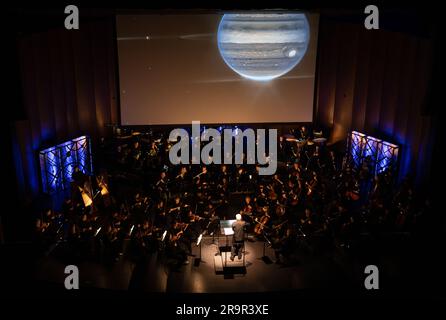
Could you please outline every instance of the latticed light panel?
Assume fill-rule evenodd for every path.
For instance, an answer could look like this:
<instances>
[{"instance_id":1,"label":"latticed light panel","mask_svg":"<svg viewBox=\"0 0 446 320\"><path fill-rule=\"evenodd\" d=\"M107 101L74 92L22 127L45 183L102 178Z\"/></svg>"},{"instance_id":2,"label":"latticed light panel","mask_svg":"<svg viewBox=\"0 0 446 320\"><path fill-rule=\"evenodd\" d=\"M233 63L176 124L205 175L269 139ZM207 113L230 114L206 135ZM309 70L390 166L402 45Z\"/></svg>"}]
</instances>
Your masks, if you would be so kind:
<instances>
[{"instance_id":1,"label":"latticed light panel","mask_svg":"<svg viewBox=\"0 0 446 320\"><path fill-rule=\"evenodd\" d=\"M352 131L348 140L348 149L354 163L355 168L359 168L366 159L370 163L373 173L376 174L382 173L388 169L395 169L396 163L397 165L399 147L397 145L387 142L381 140L371 136L368 136L362 133L356 131Z\"/></svg>"},{"instance_id":2,"label":"latticed light panel","mask_svg":"<svg viewBox=\"0 0 446 320\"><path fill-rule=\"evenodd\" d=\"M41 151L39 156L40 160L40 164L42 176L42 184L44 192L49 193L53 193L59 190L63 189L63 173L61 169L61 162L60 151L57 147L53 147L45 150Z\"/></svg>"},{"instance_id":3,"label":"latticed light panel","mask_svg":"<svg viewBox=\"0 0 446 320\"><path fill-rule=\"evenodd\" d=\"M363 146L364 144L364 140L366 136L364 134L354 131L351 133L350 140L350 154L352 158L354 165L354 167L359 168L361 164Z\"/></svg>"},{"instance_id":4,"label":"latticed light panel","mask_svg":"<svg viewBox=\"0 0 446 320\"><path fill-rule=\"evenodd\" d=\"M376 171L378 174L383 172L389 168L393 168L396 166L398 157L398 153L399 149L397 145L386 142L382 142L380 146L380 149L378 153L378 157L376 163Z\"/></svg>"},{"instance_id":5,"label":"latticed light panel","mask_svg":"<svg viewBox=\"0 0 446 320\"><path fill-rule=\"evenodd\" d=\"M76 139L72 140L73 144L73 149L75 150L76 162L77 165L81 171L88 175L92 175L92 166L91 147L89 137L83 136Z\"/></svg>"},{"instance_id":6,"label":"latticed light panel","mask_svg":"<svg viewBox=\"0 0 446 320\"><path fill-rule=\"evenodd\" d=\"M50 148L43 150L39 153L43 191L46 193L52 193L63 190L69 187L72 180L73 173L76 167L85 174L90 175L92 174L92 168L91 149L90 138L86 136L81 136L81 137L71 140Z\"/></svg>"}]
</instances>

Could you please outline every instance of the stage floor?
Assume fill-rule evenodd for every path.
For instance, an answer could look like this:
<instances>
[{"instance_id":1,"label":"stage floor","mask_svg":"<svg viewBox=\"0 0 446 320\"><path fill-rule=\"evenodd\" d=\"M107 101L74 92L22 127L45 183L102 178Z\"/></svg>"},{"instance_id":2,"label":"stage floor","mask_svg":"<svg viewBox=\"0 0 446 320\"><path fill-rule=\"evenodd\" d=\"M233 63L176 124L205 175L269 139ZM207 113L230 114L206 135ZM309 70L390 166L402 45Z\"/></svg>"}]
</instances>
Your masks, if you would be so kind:
<instances>
[{"instance_id":1,"label":"stage floor","mask_svg":"<svg viewBox=\"0 0 446 320\"><path fill-rule=\"evenodd\" d=\"M126 252L117 262L110 266L92 262L83 262L78 265L80 277L80 287L149 292L203 293L254 292L269 292L302 289L345 289L354 286L354 282L351 278L351 274L341 267L337 259L322 255L312 255L302 250L296 256L295 262L289 265L281 265L273 263L266 263L263 258L263 241L246 241L246 273L222 272L216 272L215 255L219 252L217 243L210 237L204 237L202 242L201 262L197 264L195 259L199 257L199 247L193 245L193 256L188 257L189 264L174 269L166 266L165 258L157 253L150 255L141 262L135 263L128 259ZM38 262L35 275L37 281L63 286L65 264L60 261L53 255L49 255ZM274 261L274 251L267 247L266 254L270 260ZM220 238L220 245L225 241Z\"/></svg>"}]
</instances>

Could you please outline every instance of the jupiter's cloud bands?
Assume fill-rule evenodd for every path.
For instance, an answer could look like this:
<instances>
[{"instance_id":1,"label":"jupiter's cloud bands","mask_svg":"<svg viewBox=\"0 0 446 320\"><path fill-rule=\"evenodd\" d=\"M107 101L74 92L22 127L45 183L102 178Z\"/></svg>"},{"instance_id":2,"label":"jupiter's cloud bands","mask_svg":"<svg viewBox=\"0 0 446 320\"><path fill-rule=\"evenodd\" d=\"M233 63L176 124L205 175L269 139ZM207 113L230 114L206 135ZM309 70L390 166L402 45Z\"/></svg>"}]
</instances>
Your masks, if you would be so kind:
<instances>
[{"instance_id":1,"label":"jupiter's cloud bands","mask_svg":"<svg viewBox=\"0 0 446 320\"><path fill-rule=\"evenodd\" d=\"M249 79L264 81L273 79L285 74L297 65L306 53L309 41L309 25L305 14L226 14L222 19L219 27L218 36L219 49L224 60L235 72Z\"/></svg>"}]
</instances>

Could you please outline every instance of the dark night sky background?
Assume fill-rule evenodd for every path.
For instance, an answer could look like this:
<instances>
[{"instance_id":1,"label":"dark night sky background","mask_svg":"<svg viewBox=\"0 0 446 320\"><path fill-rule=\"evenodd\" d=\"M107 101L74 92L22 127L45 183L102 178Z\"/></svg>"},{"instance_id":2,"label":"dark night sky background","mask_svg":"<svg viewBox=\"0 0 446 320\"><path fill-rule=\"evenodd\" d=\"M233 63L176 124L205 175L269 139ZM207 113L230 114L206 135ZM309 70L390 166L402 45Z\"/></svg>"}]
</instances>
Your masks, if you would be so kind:
<instances>
[{"instance_id":1,"label":"dark night sky background","mask_svg":"<svg viewBox=\"0 0 446 320\"><path fill-rule=\"evenodd\" d=\"M221 16L216 14L192 15L122 15L117 17L117 27L121 108L121 121L123 125L162 124L187 124L196 119L204 123L251 123L274 122L312 122L315 70L318 27L318 15L306 14L310 24L310 43L306 54L302 60L293 70L281 77L268 82L258 82L242 78L226 65L219 52L217 42L217 31Z\"/></svg>"}]
</instances>

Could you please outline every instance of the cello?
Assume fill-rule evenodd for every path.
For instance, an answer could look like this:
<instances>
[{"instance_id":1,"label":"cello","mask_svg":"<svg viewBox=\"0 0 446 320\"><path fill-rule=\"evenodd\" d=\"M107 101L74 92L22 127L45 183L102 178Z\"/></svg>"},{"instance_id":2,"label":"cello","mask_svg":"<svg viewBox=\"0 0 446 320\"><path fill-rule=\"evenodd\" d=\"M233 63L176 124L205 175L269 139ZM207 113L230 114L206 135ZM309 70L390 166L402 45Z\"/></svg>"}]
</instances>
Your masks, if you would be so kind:
<instances>
[{"instance_id":1,"label":"cello","mask_svg":"<svg viewBox=\"0 0 446 320\"><path fill-rule=\"evenodd\" d=\"M266 207L263 207L264 214L260 219L255 219L255 221L257 224L254 229L254 233L257 235L261 235L266 226L270 219L270 217L268 213L268 207L264 206Z\"/></svg>"}]
</instances>

